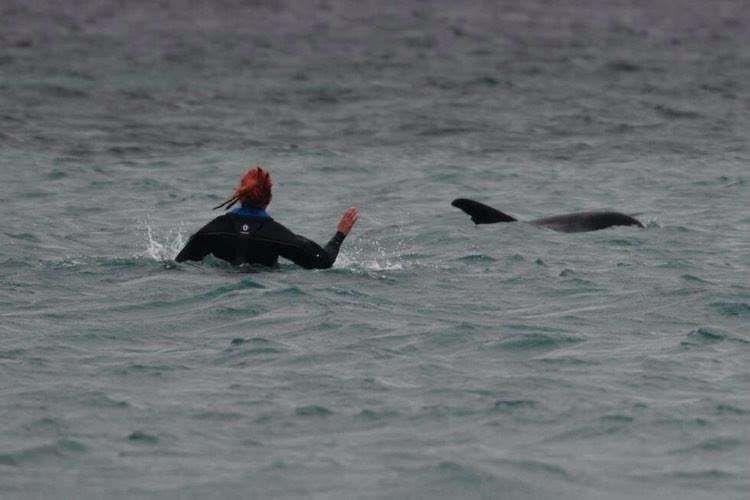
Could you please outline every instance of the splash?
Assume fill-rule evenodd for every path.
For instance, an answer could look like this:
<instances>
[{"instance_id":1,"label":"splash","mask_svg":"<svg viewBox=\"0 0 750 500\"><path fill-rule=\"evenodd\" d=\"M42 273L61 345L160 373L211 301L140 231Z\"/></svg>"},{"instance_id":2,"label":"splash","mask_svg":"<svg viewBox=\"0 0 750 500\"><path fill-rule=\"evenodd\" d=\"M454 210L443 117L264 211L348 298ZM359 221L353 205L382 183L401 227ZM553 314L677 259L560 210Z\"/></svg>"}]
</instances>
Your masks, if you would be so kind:
<instances>
[{"instance_id":1,"label":"splash","mask_svg":"<svg viewBox=\"0 0 750 500\"><path fill-rule=\"evenodd\" d=\"M174 229L170 230L164 235L155 236L150 222L147 219L144 224L148 242L148 246L142 256L158 261L162 261L173 260L184 246L185 242L182 232L178 229Z\"/></svg>"},{"instance_id":2,"label":"splash","mask_svg":"<svg viewBox=\"0 0 750 500\"><path fill-rule=\"evenodd\" d=\"M340 253L333 267L338 268L357 270L378 271L383 271L404 270L404 265L399 259L398 252L388 251L376 240L374 242L374 248L364 248L358 245L350 247ZM397 251L401 246L401 242L396 242Z\"/></svg>"},{"instance_id":3,"label":"splash","mask_svg":"<svg viewBox=\"0 0 750 500\"><path fill-rule=\"evenodd\" d=\"M334 268L351 269L376 271L404 270L404 265L393 258L380 254L374 257L368 256L364 258L362 249L357 249L340 253L334 265Z\"/></svg>"}]
</instances>

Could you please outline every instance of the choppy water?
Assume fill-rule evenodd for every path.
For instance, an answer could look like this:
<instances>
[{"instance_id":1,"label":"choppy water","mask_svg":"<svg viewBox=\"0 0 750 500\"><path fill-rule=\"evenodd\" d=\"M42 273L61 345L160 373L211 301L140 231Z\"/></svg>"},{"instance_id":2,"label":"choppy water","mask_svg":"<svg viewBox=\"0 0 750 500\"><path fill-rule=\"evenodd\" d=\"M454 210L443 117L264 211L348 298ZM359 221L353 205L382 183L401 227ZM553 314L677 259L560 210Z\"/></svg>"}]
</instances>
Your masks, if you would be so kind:
<instances>
[{"instance_id":1,"label":"choppy water","mask_svg":"<svg viewBox=\"0 0 750 500\"><path fill-rule=\"evenodd\" d=\"M745 1L648 1L399 2L192 2L40 1L2 0L0 18L0 497L13 497L436 498L746 498L750 489L750 89L750 12ZM355 202L363 214L333 270L308 272L287 264L267 272L237 270L213 260L197 266L170 262L188 235L216 214L208 209L225 197L246 166L257 161L270 168L277 184L270 212L289 227L323 242L331 235L340 212ZM639 214L647 229L619 228L593 233L562 234L519 223L476 228L448 202L458 196L475 198L524 219L599 207Z\"/></svg>"}]
</instances>

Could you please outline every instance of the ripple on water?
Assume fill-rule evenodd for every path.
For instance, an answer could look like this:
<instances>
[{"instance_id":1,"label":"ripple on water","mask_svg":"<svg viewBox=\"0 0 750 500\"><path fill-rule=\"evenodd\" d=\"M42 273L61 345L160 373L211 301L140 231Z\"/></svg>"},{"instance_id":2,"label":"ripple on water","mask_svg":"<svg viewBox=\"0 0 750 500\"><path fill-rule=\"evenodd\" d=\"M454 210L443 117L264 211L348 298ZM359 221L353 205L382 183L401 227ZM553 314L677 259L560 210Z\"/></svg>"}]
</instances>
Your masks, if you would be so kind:
<instances>
[{"instance_id":1,"label":"ripple on water","mask_svg":"<svg viewBox=\"0 0 750 500\"><path fill-rule=\"evenodd\" d=\"M698 417L692 418L693 417L685 418L668 416L661 419L656 422L657 424L682 430L695 428L700 429L706 428L712 426L712 422L706 419Z\"/></svg>"},{"instance_id":2,"label":"ripple on water","mask_svg":"<svg viewBox=\"0 0 750 500\"><path fill-rule=\"evenodd\" d=\"M585 338L572 335L544 333L528 333L526 334L517 334L503 340L495 344L496 348L509 351L522 351L544 349L555 349L585 341Z\"/></svg>"},{"instance_id":3,"label":"ripple on water","mask_svg":"<svg viewBox=\"0 0 750 500\"><path fill-rule=\"evenodd\" d=\"M266 362L274 360L276 355L283 354L289 351L287 347L280 343L276 342L260 337L255 337L248 339L236 337L230 341L230 345L219 355L215 362L217 364L228 364L234 366L243 366L251 362Z\"/></svg>"},{"instance_id":4,"label":"ripple on water","mask_svg":"<svg viewBox=\"0 0 750 500\"><path fill-rule=\"evenodd\" d=\"M689 274L684 274L680 277L684 280L688 282L699 284L705 284L709 283L709 282L703 279L693 275Z\"/></svg>"},{"instance_id":5,"label":"ripple on water","mask_svg":"<svg viewBox=\"0 0 750 500\"><path fill-rule=\"evenodd\" d=\"M669 453L673 454L692 454L698 452L720 452L732 450L740 447L744 444L741 440L731 437L721 436L723 437L716 437L704 440L697 444L691 446L679 448Z\"/></svg>"},{"instance_id":6,"label":"ripple on water","mask_svg":"<svg viewBox=\"0 0 750 500\"><path fill-rule=\"evenodd\" d=\"M241 420L247 417L245 414L229 411L222 411L208 410L194 413L193 418L200 420L219 422L233 422Z\"/></svg>"},{"instance_id":7,"label":"ripple on water","mask_svg":"<svg viewBox=\"0 0 750 500\"><path fill-rule=\"evenodd\" d=\"M606 63L603 68L606 72L623 73L628 73L641 71L643 68L634 62L621 59L616 59Z\"/></svg>"},{"instance_id":8,"label":"ripple on water","mask_svg":"<svg viewBox=\"0 0 750 500\"><path fill-rule=\"evenodd\" d=\"M732 335L728 333L719 331L715 329L704 328L700 328L690 332L686 336L686 340L682 341L680 345L687 348L694 347L699 347L718 343L726 341L734 342L742 344L750 344L750 341Z\"/></svg>"},{"instance_id":9,"label":"ripple on water","mask_svg":"<svg viewBox=\"0 0 750 500\"><path fill-rule=\"evenodd\" d=\"M264 285L250 278L245 278L237 282L217 287L201 296L204 299L211 299L220 297L231 292L250 289L262 289L266 288Z\"/></svg>"},{"instance_id":10,"label":"ripple on water","mask_svg":"<svg viewBox=\"0 0 750 500\"><path fill-rule=\"evenodd\" d=\"M528 409L535 408L538 404L538 402L533 400L527 399L504 399L498 400L494 403L494 411L508 413L521 409Z\"/></svg>"},{"instance_id":11,"label":"ripple on water","mask_svg":"<svg viewBox=\"0 0 750 500\"><path fill-rule=\"evenodd\" d=\"M527 472L544 474L546 476L556 476L557 478L569 481L573 481L572 475L562 466L552 463L535 460L502 460L502 462Z\"/></svg>"},{"instance_id":12,"label":"ripple on water","mask_svg":"<svg viewBox=\"0 0 750 500\"><path fill-rule=\"evenodd\" d=\"M671 120L684 119L697 119L702 117L703 115L695 111L689 110L680 109L660 104L658 104L653 107L660 115Z\"/></svg>"},{"instance_id":13,"label":"ripple on water","mask_svg":"<svg viewBox=\"0 0 750 500\"><path fill-rule=\"evenodd\" d=\"M296 408L294 414L300 417L325 417L329 416L333 414L333 412L327 408L319 405L308 405Z\"/></svg>"},{"instance_id":14,"label":"ripple on water","mask_svg":"<svg viewBox=\"0 0 750 500\"><path fill-rule=\"evenodd\" d=\"M106 372L117 375L124 376L143 375L155 377L160 377L168 373L179 370L188 370L189 367L181 365L149 364L132 363L108 368L107 367Z\"/></svg>"},{"instance_id":15,"label":"ripple on water","mask_svg":"<svg viewBox=\"0 0 750 500\"><path fill-rule=\"evenodd\" d=\"M37 464L52 461L66 462L74 456L81 455L87 452L88 448L82 443L78 441L70 439L60 439L50 444L31 447L16 451L0 453L0 465L17 466L22 466L28 464Z\"/></svg>"},{"instance_id":16,"label":"ripple on water","mask_svg":"<svg viewBox=\"0 0 750 500\"><path fill-rule=\"evenodd\" d=\"M656 265L656 267L667 269L686 269L695 267L691 262L683 259L671 259Z\"/></svg>"},{"instance_id":17,"label":"ripple on water","mask_svg":"<svg viewBox=\"0 0 750 500\"><path fill-rule=\"evenodd\" d=\"M7 232L3 233L10 238L22 241L25 241L33 243L40 243L41 240L37 237L39 236L29 233L11 233Z\"/></svg>"},{"instance_id":18,"label":"ripple on water","mask_svg":"<svg viewBox=\"0 0 750 500\"><path fill-rule=\"evenodd\" d=\"M735 302L721 301L710 304L719 314L729 317L737 317L746 318L750 317L750 304L742 302Z\"/></svg>"},{"instance_id":19,"label":"ripple on water","mask_svg":"<svg viewBox=\"0 0 750 500\"><path fill-rule=\"evenodd\" d=\"M263 293L267 297L299 298L307 295L303 290L296 286L290 286L269 290Z\"/></svg>"},{"instance_id":20,"label":"ripple on water","mask_svg":"<svg viewBox=\"0 0 750 500\"><path fill-rule=\"evenodd\" d=\"M581 294L599 293L606 292L606 289L589 280L578 277L569 277L561 281L565 286L564 288L556 288L549 291L549 295L557 297L571 296Z\"/></svg>"},{"instance_id":21,"label":"ripple on water","mask_svg":"<svg viewBox=\"0 0 750 500\"><path fill-rule=\"evenodd\" d=\"M629 433L635 421L634 417L624 414L616 413L601 416L564 431L552 437L551 441L579 441L585 439L591 439Z\"/></svg>"},{"instance_id":22,"label":"ripple on water","mask_svg":"<svg viewBox=\"0 0 750 500\"><path fill-rule=\"evenodd\" d=\"M461 324L457 325L429 334L429 343L437 347L462 346L466 345L471 342L471 337L476 331L476 327L466 323Z\"/></svg>"},{"instance_id":23,"label":"ripple on water","mask_svg":"<svg viewBox=\"0 0 750 500\"><path fill-rule=\"evenodd\" d=\"M64 427L57 419L50 417L44 417L25 424L24 429L37 433L56 433L61 431Z\"/></svg>"},{"instance_id":24,"label":"ripple on water","mask_svg":"<svg viewBox=\"0 0 750 500\"><path fill-rule=\"evenodd\" d=\"M255 337L247 339L236 337L231 340L227 353L228 352L242 352L245 354L280 353L288 351L282 344L260 337Z\"/></svg>"},{"instance_id":25,"label":"ripple on water","mask_svg":"<svg viewBox=\"0 0 750 500\"><path fill-rule=\"evenodd\" d=\"M719 414L740 415L746 415L750 414L750 410L748 410L729 404L720 404L716 406L716 410Z\"/></svg>"},{"instance_id":26,"label":"ripple on water","mask_svg":"<svg viewBox=\"0 0 750 500\"><path fill-rule=\"evenodd\" d=\"M596 365L601 364L596 361L583 359L579 357L573 356L566 354L553 354L549 355L543 355L534 359L549 366L575 366Z\"/></svg>"},{"instance_id":27,"label":"ripple on water","mask_svg":"<svg viewBox=\"0 0 750 500\"><path fill-rule=\"evenodd\" d=\"M26 349L21 349L15 348L17 349L0 350L0 360L19 360L23 359L27 356L29 351Z\"/></svg>"},{"instance_id":28,"label":"ripple on water","mask_svg":"<svg viewBox=\"0 0 750 500\"><path fill-rule=\"evenodd\" d=\"M436 471L446 479L457 482L462 483L472 484L484 481L486 474L480 468L473 466L467 466L459 463L448 461L442 461L436 467Z\"/></svg>"},{"instance_id":29,"label":"ripple on water","mask_svg":"<svg viewBox=\"0 0 750 500\"><path fill-rule=\"evenodd\" d=\"M484 254L472 254L460 257L453 260L460 262L473 263L490 263L495 262L496 259L488 255Z\"/></svg>"},{"instance_id":30,"label":"ripple on water","mask_svg":"<svg viewBox=\"0 0 750 500\"><path fill-rule=\"evenodd\" d=\"M399 413L395 411L391 410L373 410L368 408L364 408L358 413L354 417L355 419L363 421L372 422L381 422L391 417L395 417L399 415Z\"/></svg>"},{"instance_id":31,"label":"ripple on water","mask_svg":"<svg viewBox=\"0 0 750 500\"><path fill-rule=\"evenodd\" d=\"M423 407L411 418L415 421L431 421L434 419L457 417L462 417L477 414L478 412L476 409L464 406L454 406L437 404Z\"/></svg>"},{"instance_id":32,"label":"ripple on water","mask_svg":"<svg viewBox=\"0 0 750 500\"><path fill-rule=\"evenodd\" d=\"M738 475L716 468L704 468L706 469L688 470L677 470L670 472L646 475L637 475L632 478L636 480L652 482L658 484L662 484L676 480L686 486L712 491L721 483L738 478Z\"/></svg>"},{"instance_id":33,"label":"ripple on water","mask_svg":"<svg viewBox=\"0 0 750 500\"><path fill-rule=\"evenodd\" d=\"M698 328L700 329L694 330L687 334L688 341L682 342L682 345L686 346L720 342L726 339L726 335L707 328Z\"/></svg>"},{"instance_id":34,"label":"ripple on water","mask_svg":"<svg viewBox=\"0 0 750 500\"><path fill-rule=\"evenodd\" d=\"M127 436L127 440L132 443L139 444L153 445L158 443L159 439L156 435L147 433L143 431L138 430L133 432Z\"/></svg>"},{"instance_id":35,"label":"ripple on water","mask_svg":"<svg viewBox=\"0 0 750 500\"><path fill-rule=\"evenodd\" d=\"M386 493L396 498L495 498L499 496L505 498L527 498L540 497L533 494L539 488L519 479L494 474L473 463L463 463L451 460L444 460L432 465L402 469L403 477L408 478L408 483ZM414 491L420 492L415 496Z\"/></svg>"},{"instance_id":36,"label":"ripple on water","mask_svg":"<svg viewBox=\"0 0 750 500\"><path fill-rule=\"evenodd\" d=\"M523 255L519 254L513 254L506 257L504 258L505 262L510 263L520 263L525 261L525 257Z\"/></svg>"},{"instance_id":37,"label":"ripple on water","mask_svg":"<svg viewBox=\"0 0 750 500\"><path fill-rule=\"evenodd\" d=\"M620 414L612 414L610 415L605 415L600 417L600 421L604 423L615 424L627 424L631 423L635 420L632 416Z\"/></svg>"},{"instance_id":38,"label":"ripple on water","mask_svg":"<svg viewBox=\"0 0 750 500\"><path fill-rule=\"evenodd\" d=\"M123 409L131 406L128 402L121 400L117 400L102 392L93 392L86 395L85 399L87 404L93 407L100 408L106 408Z\"/></svg>"},{"instance_id":39,"label":"ripple on water","mask_svg":"<svg viewBox=\"0 0 750 500\"><path fill-rule=\"evenodd\" d=\"M248 304L244 304L240 307L235 307L227 305L214 305L208 312L209 315L218 319L228 319L241 318L243 319L255 316L265 311L259 306Z\"/></svg>"}]
</instances>

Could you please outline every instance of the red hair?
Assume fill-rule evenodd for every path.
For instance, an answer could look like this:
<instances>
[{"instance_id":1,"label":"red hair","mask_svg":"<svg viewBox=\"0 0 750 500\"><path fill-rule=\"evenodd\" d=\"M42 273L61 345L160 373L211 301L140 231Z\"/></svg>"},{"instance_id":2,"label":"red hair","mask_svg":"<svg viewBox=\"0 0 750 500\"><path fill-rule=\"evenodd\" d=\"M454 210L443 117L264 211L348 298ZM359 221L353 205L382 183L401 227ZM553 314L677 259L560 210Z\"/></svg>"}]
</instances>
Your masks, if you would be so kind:
<instances>
[{"instance_id":1,"label":"red hair","mask_svg":"<svg viewBox=\"0 0 750 500\"><path fill-rule=\"evenodd\" d=\"M272 198L272 183L269 172L264 170L259 166L253 166L242 177L239 185L234 191L233 196L215 208L215 210L225 205L225 209L231 208L237 201L241 202L243 206L249 206L255 208L265 208L270 202Z\"/></svg>"}]
</instances>

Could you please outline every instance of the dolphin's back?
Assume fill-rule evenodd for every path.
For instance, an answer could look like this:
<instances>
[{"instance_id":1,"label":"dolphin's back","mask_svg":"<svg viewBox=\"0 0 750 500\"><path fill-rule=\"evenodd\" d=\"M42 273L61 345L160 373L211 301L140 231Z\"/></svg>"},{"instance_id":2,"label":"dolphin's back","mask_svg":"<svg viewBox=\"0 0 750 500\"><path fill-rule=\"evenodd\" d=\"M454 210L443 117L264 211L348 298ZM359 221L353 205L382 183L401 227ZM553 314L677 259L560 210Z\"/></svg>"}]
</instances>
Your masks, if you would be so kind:
<instances>
[{"instance_id":1,"label":"dolphin's back","mask_svg":"<svg viewBox=\"0 0 750 500\"><path fill-rule=\"evenodd\" d=\"M574 213L542 218L531 221L532 224L545 227L559 232L579 232L594 231L616 226L633 226L644 227L639 221L632 217L622 213L611 211L592 211L586 212ZM475 224L487 224L516 221L516 219L492 207L470 199L460 198L453 200L452 205L467 213Z\"/></svg>"},{"instance_id":2,"label":"dolphin's back","mask_svg":"<svg viewBox=\"0 0 750 500\"><path fill-rule=\"evenodd\" d=\"M558 231L563 232L577 232L594 231L616 226L629 226L634 225L642 228L644 227L639 221L632 217L622 213L609 211L602 211L600 212L586 212L567 214L538 219L530 222L534 224Z\"/></svg>"}]
</instances>

